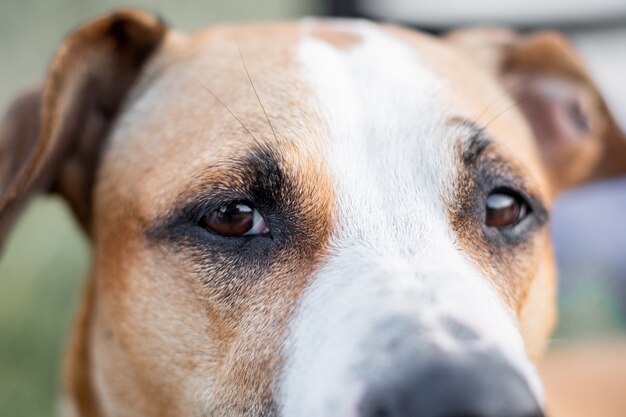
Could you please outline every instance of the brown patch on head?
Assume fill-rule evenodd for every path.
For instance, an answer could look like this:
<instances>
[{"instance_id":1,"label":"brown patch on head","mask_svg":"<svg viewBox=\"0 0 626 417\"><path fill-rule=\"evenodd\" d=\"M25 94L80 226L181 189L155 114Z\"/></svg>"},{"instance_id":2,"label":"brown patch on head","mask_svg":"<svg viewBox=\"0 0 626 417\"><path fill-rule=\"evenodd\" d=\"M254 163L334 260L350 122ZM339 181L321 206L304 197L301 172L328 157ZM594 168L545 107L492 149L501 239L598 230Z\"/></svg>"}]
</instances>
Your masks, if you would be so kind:
<instances>
[{"instance_id":1,"label":"brown patch on head","mask_svg":"<svg viewBox=\"0 0 626 417\"><path fill-rule=\"evenodd\" d=\"M453 100L464 115L482 127L497 144L496 151L508 163L522 169L520 173L534 188L539 199L549 210L554 194L562 189L590 180L626 172L626 139L617 127L600 95L588 75L580 58L569 43L560 35L550 32L521 36L506 30L469 29L456 32L446 37L456 54L466 60L467 64L448 68L463 68L463 75L449 74L446 79L453 80L469 76L473 82L453 83ZM536 360L541 356L548 336L555 321L556 275L548 231L544 229L538 232L521 247L511 248L506 258L492 256L485 250L475 250L482 245L479 234L470 232L473 227L458 219L468 215L459 207L452 217L462 238L461 243L473 256L480 267L500 279L507 278L504 288L515 290L508 298L516 309L521 330L530 356Z\"/></svg>"},{"instance_id":2,"label":"brown patch on head","mask_svg":"<svg viewBox=\"0 0 626 417\"><path fill-rule=\"evenodd\" d=\"M555 32L540 32L524 36L503 30L482 30L470 29L456 32L446 38L507 90L500 95L506 100L499 100L505 110L509 107L522 116L533 140L528 142L535 144L553 189L559 191L588 181L626 173L626 136L620 130L587 71L582 59L564 36ZM512 99L517 105L507 104Z\"/></svg>"},{"instance_id":3,"label":"brown patch on head","mask_svg":"<svg viewBox=\"0 0 626 417\"><path fill-rule=\"evenodd\" d=\"M216 380L215 386L224 408L232 411L235 406L240 413L249 412L250 402L262 400L272 401L271 385L281 366L280 346L286 323L297 300L324 251L329 233L331 201L328 179L297 150L275 144L259 148L254 145L241 154L224 159L219 170L210 167L198 176L199 184L182 193L176 205L181 211L174 211L149 234L165 254L170 249L184 255L183 263L194 266L193 279L198 282L202 299L206 302L206 312L215 332L212 338L215 348L217 368L211 373ZM218 237L198 226L194 221L216 203L238 200L250 201L262 213L270 229L270 237L242 238ZM268 408L269 404L256 404Z\"/></svg>"},{"instance_id":4,"label":"brown patch on head","mask_svg":"<svg viewBox=\"0 0 626 417\"><path fill-rule=\"evenodd\" d=\"M347 30L340 25L326 22L317 22L311 31L308 35L323 41L331 45L340 50L348 50L353 48L362 42L362 37L358 34Z\"/></svg>"},{"instance_id":5,"label":"brown patch on head","mask_svg":"<svg viewBox=\"0 0 626 417\"><path fill-rule=\"evenodd\" d=\"M110 142L96 188L96 220L94 224L97 294L93 346L101 397L115 400L115 406L141 415L271 415L276 411L274 385L282 367L281 346L286 325L299 297L324 253L331 226L332 189L323 160L323 126L307 98L310 94L298 74L295 49L301 32L296 25L213 29L190 38L170 33L158 56L148 68ZM203 228L198 220L207 211L234 200L246 200L261 212L269 226L271 237L219 237ZM267 120L248 77L253 82L271 124Z\"/></svg>"}]
</instances>

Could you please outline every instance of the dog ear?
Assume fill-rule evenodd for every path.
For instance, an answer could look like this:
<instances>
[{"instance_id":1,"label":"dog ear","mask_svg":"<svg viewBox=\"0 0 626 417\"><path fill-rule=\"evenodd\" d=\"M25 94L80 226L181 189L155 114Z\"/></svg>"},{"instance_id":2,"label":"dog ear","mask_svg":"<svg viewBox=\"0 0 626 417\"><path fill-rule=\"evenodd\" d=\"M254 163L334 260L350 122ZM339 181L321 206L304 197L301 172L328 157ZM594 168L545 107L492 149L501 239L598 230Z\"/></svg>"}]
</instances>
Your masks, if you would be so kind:
<instances>
[{"instance_id":1,"label":"dog ear","mask_svg":"<svg viewBox=\"0 0 626 417\"><path fill-rule=\"evenodd\" d=\"M502 82L506 89L525 116L533 132L555 189L560 190L591 180L626 174L626 137L615 121L602 97L585 68L582 60L565 37L555 32L541 32L521 37L507 30L491 29L470 29L453 33L448 37L460 45L468 49L479 59L487 63Z\"/></svg>"},{"instance_id":2,"label":"dog ear","mask_svg":"<svg viewBox=\"0 0 626 417\"><path fill-rule=\"evenodd\" d=\"M0 242L29 197L38 192L57 191L66 198L82 226L88 231L91 206L91 192L101 151L108 133L130 89L139 75L145 63L161 43L166 33L166 27L156 18L135 10L120 10L92 21L80 27L67 37L55 54L42 88L24 95L16 100L0 124Z\"/></svg>"}]
</instances>

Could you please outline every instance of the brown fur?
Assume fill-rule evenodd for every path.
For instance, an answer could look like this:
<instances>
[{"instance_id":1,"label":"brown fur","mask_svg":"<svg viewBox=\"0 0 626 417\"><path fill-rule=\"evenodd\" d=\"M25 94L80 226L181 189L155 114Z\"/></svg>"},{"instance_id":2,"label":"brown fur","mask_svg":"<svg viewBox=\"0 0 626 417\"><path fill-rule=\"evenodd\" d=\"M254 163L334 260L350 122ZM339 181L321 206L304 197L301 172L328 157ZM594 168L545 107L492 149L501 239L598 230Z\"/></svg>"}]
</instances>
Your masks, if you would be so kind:
<instances>
[{"instance_id":1,"label":"brown fur","mask_svg":"<svg viewBox=\"0 0 626 417\"><path fill-rule=\"evenodd\" d=\"M259 36L256 30L215 30L191 39L172 34L147 72L161 74L166 85L179 93L167 105L141 117L141 126L116 132L111 139L116 145L105 156L95 199L94 254L96 292L95 331L88 343L98 369L97 376L106 381L105 396L114 397L127 415L186 415L202 395L198 390L209 382L216 402L203 406L209 415L243 415L273 408L273 380L282 361L279 353L284 324L324 249L330 226L332 192L316 150L319 121L298 101L306 87L290 72L293 43L285 33L296 28L284 27L279 31L269 28L260 39L278 35L273 56L255 46ZM257 146L256 140L279 150L288 193L284 198L294 202L303 235L309 238L277 253L277 258L242 275L227 260L210 258L184 241L172 241L151 233L174 208L183 205L192 197L225 184L245 184L253 179L224 166L224 161L236 159ZM266 108L277 138L262 114L240 58L237 45L249 67L250 75ZM180 116L196 122L170 131L162 122L170 118L174 124ZM209 89L249 127L255 140L205 88ZM290 131L313 139L302 147L291 144ZM264 65L285 69L279 86ZM173 73L183 64L186 71ZM174 107L181 115L168 114ZM214 60L206 62L204 56L215 56ZM211 150L198 155L199 148Z\"/></svg>"},{"instance_id":2,"label":"brown fur","mask_svg":"<svg viewBox=\"0 0 626 417\"><path fill-rule=\"evenodd\" d=\"M339 50L348 50L362 42L360 35L342 30L338 27L331 24L321 24L317 23L312 31L310 36L317 38L332 45Z\"/></svg>"},{"instance_id":3,"label":"brown fur","mask_svg":"<svg viewBox=\"0 0 626 417\"><path fill-rule=\"evenodd\" d=\"M549 353L542 366L541 372L547 389L549 416L584 417L588 416L619 417L623 416L626 409L626 398L623 391L626 386L626 347L622 341L618 342L590 343L567 347L557 347Z\"/></svg>"}]
</instances>

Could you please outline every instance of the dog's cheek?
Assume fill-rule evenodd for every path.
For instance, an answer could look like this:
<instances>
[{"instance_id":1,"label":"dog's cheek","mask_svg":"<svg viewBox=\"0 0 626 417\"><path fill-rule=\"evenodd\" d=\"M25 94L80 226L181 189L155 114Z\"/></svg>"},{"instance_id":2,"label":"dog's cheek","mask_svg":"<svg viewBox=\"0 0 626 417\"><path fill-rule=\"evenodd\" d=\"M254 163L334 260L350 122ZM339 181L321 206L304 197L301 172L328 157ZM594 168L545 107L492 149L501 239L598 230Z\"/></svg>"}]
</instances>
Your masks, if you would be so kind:
<instances>
[{"instance_id":1,"label":"dog's cheek","mask_svg":"<svg viewBox=\"0 0 626 417\"><path fill-rule=\"evenodd\" d=\"M211 322L200 299L194 293L194 289L184 279L184 270L157 260L154 253L150 253L145 249L131 249L127 246L121 251L128 255L114 258L96 256L96 289L97 297L93 316L92 347L94 374L98 397L112 400L106 402L107 406L127 413L132 410L138 415L190 415L192 410L204 408L199 402L201 392L208 389L212 384L214 346Z\"/></svg>"},{"instance_id":2,"label":"dog's cheek","mask_svg":"<svg viewBox=\"0 0 626 417\"><path fill-rule=\"evenodd\" d=\"M528 278L530 283L520 306L519 315L520 329L525 342L528 354L534 363L538 363L543 356L547 347L547 341L556 323L557 289L556 269L552 247L547 231L542 238L540 260L533 276Z\"/></svg>"},{"instance_id":3,"label":"dog's cheek","mask_svg":"<svg viewBox=\"0 0 626 417\"><path fill-rule=\"evenodd\" d=\"M529 357L535 361L541 356L554 321L556 273L548 229L544 227L530 235L528 240L519 245L509 247L495 248L483 238L482 225L474 221L468 221L468 213L472 209L465 208L461 202L461 209L452 211L451 222L460 246L484 277L493 286L504 303L515 313L514 317L522 334Z\"/></svg>"},{"instance_id":4,"label":"dog's cheek","mask_svg":"<svg viewBox=\"0 0 626 417\"><path fill-rule=\"evenodd\" d=\"M222 399L225 409L235 407L242 412L249 411L251 407L262 407L270 416L276 409L274 384L285 364L285 359L281 347L284 343L287 324L293 313L293 308L308 278L305 274L277 276L284 284L269 283L265 288L256 288L257 294L246 310L241 312L241 319L236 323L230 323L229 329L235 329L230 340L220 341L220 353L223 357L223 364L217 377L215 396Z\"/></svg>"},{"instance_id":5,"label":"dog's cheek","mask_svg":"<svg viewBox=\"0 0 626 417\"><path fill-rule=\"evenodd\" d=\"M198 257L197 253L181 246L174 249L166 244L147 243L128 234L123 241L114 238L100 247L101 259L106 259L101 271L101 328L109 331L109 338L101 341L100 356L107 358L101 369L109 383L102 386L119 387L115 380L134 380L138 382L132 390L140 390L130 407L148 407L147 400L156 395L159 403L163 400L161 415L188 415L190 409L208 410L215 415L242 415L255 412L270 416L276 412L274 383L284 363L281 350L286 326L296 304L325 251L327 228L320 228L324 233L308 234L315 237L306 248L298 247L276 255L267 268L243 269L241 265L216 258Z\"/></svg>"}]
</instances>

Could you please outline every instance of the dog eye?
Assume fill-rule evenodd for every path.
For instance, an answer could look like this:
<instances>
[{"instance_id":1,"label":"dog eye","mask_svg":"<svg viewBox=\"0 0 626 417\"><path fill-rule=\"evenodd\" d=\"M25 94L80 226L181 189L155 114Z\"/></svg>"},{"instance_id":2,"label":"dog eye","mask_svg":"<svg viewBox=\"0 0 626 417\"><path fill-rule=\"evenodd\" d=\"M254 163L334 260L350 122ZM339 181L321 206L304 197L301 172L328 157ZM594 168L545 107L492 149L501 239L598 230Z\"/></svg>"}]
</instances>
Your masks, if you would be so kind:
<instances>
[{"instance_id":1,"label":"dog eye","mask_svg":"<svg viewBox=\"0 0 626 417\"><path fill-rule=\"evenodd\" d=\"M495 190L490 193L486 201L486 211L485 222L486 226L499 229L514 225L518 223L526 217L530 211L529 206L522 196L511 190Z\"/></svg>"},{"instance_id":2,"label":"dog eye","mask_svg":"<svg viewBox=\"0 0 626 417\"><path fill-rule=\"evenodd\" d=\"M232 237L241 236L247 236L268 234L269 230L263 218L258 211L248 204L239 202L231 202L233 203L224 204L203 216L202 223L209 230L219 235Z\"/></svg>"}]
</instances>

